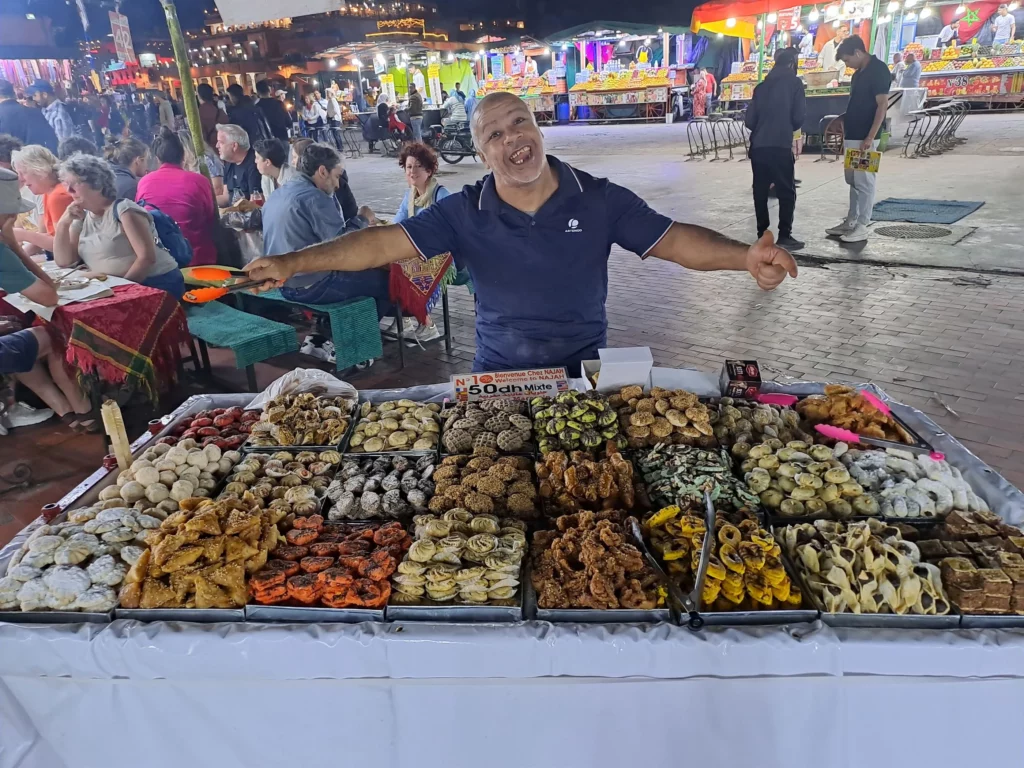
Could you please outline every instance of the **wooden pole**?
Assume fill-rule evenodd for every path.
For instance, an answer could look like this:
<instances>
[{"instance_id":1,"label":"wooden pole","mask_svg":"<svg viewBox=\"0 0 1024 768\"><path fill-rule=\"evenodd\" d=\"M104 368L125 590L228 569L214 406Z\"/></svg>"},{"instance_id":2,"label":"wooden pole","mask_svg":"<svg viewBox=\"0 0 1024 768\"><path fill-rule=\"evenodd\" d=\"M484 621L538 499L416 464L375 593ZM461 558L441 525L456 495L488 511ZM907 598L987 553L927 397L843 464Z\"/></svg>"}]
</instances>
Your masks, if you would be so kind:
<instances>
[{"instance_id":1,"label":"wooden pole","mask_svg":"<svg viewBox=\"0 0 1024 768\"><path fill-rule=\"evenodd\" d=\"M165 14L181 85L183 105L193 144L193 149L201 173L209 179L210 175L205 158L206 148L198 108L198 101L191 73L185 41L181 30L173 0L160 0Z\"/></svg>"}]
</instances>

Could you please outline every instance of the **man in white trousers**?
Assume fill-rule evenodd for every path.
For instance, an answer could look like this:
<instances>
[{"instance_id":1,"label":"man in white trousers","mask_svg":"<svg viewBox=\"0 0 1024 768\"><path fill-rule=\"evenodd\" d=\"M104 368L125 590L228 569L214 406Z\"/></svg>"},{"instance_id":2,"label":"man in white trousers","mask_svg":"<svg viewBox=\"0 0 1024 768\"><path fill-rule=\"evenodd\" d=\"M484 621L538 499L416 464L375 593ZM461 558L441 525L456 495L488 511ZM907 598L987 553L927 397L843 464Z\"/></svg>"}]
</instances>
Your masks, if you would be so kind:
<instances>
[{"instance_id":1,"label":"man in white trousers","mask_svg":"<svg viewBox=\"0 0 1024 768\"><path fill-rule=\"evenodd\" d=\"M887 65L875 56L867 53L862 39L855 35L843 40L836 55L854 72L851 83L851 93L844 121L845 127L844 149L878 150L877 136L885 117L888 106L888 94L891 84L891 75ZM840 224L827 230L827 234L838 237L846 243L862 242L868 239L877 178L877 173L845 170L845 178L850 187L850 202L847 216Z\"/></svg>"}]
</instances>

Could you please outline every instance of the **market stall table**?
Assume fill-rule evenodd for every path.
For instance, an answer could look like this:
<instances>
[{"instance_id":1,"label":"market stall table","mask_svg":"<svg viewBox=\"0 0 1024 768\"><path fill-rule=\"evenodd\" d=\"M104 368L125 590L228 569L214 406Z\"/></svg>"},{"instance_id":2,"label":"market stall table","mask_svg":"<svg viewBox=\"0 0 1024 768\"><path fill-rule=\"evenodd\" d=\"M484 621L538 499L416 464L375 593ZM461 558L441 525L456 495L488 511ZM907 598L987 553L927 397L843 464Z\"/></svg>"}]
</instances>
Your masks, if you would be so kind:
<instances>
[{"instance_id":1,"label":"market stall table","mask_svg":"<svg viewBox=\"0 0 1024 768\"><path fill-rule=\"evenodd\" d=\"M184 623L118 620L108 624L0 624L0 766L177 766L193 756L200 765L244 766L327 759L343 751L350 762L435 766L471 765L522 766L526 748L538 765L675 764L682 757L715 765L806 766L918 765L1003 760L1023 749L1016 714L1024 703L1024 635L1013 629L837 629L817 620L786 626L745 627L707 626L698 633L676 625L569 624L540 622L471 624L401 622L349 624ZM894 414L951 462L1004 520L1019 526L1024 520L1024 497L920 412L890 401ZM370 402L403 397L437 402L449 391L447 385L359 393ZM204 395L185 403L168 424L199 408L245 405L252 395ZM779 386L765 386L801 396L821 391L821 384ZM80 504L114 478L98 476L94 487L78 490ZM28 533L0 552L1 569ZM132 446L137 453L159 437L145 434Z\"/></svg>"},{"instance_id":2,"label":"market stall table","mask_svg":"<svg viewBox=\"0 0 1024 768\"><path fill-rule=\"evenodd\" d=\"M116 278L107 278L114 294L57 306L45 325L59 346L66 349L65 358L68 364L102 383L141 392L153 402L174 383L180 358L178 345L189 339L184 314L177 301L166 292ZM34 308L25 304L20 296L8 296L8 303L23 311ZM44 323L42 316L37 322Z\"/></svg>"}]
</instances>

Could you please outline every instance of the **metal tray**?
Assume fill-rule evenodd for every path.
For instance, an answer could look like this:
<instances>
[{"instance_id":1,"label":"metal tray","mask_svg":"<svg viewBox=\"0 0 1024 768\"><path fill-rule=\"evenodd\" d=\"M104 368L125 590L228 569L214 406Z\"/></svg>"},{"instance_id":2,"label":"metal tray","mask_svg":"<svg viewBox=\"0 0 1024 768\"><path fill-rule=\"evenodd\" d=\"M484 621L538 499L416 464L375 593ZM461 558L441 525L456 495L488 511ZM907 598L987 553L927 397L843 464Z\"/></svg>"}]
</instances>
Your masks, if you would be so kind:
<instances>
[{"instance_id":1,"label":"metal tray","mask_svg":"<svg viewBox=\"0 0 1024 768\"><path fill-rule=\"evenodd\" d=\"M537 596L532 584L532 564L528 563L525 569L523 583L524 601L524 618L553 622L616 624L627 623L667 623L672 621L672 612L668 606L649 610L617 609L582 609L574 608L552 609L540 608L537 603ZM663 576L659 568L658 573Z\"/></svg>"},{"instance_id":2,"label":"metal tray","mask_svg":"<svg viewBox=\"0 0 1024 768\"><path fill-rule=\"evenodd\" d=\"M967 629L975 629L1020 628L1024 627L1024 616L1013 614L996 615L964 614L961 617L960 627Z\"/></svg>"},{"instance_id":3,"label":"metal tray","mask_svg":"<svg viewBox=\"0 0 1024 768\"><path fill-rule=\"evenodd\" d=\"M430 603L402 605L388 605L386 609L386 617L388 621L411 621L473 623L509 623L522 621L524 616L523 599L524 589L521 589L519 595L519 605L510 606L477 605Z\"/></svg>"},{"instance_id":4,"label":"metal tray","mask_svg":"<svg viewBox=\"0 0 1024 768\"><path fill-rule=\"evenodd\" d=\"M115 611L101 612L59 611L0 611L0 622L19 624L64 624L95 623L100 624L112 622L115 615Z\"/></svg>"},{"instance_id":5,"label":"metal tray","mask_svg":"<svg viewBox=\"0 0 1024 768\"><path fill-rule=\"evenodd\" d=\"M245 621L268 622L315 623L341 623L382 622L386 619L384 609L350 608L332 608L307 606L266 605L250 604L244 607Z\"/></svg>"},{"instance_id":6,"label":"metal tray","mask_svg":"<svg viewBox=\"0 0 1024 768\"><path fill-rule=\"evenodd\" d=\"M242 622L246 616L243 608L233 609L199 609L177 608L142 609L129 609L117 608L114 612L115 618L133 620L145 622L171 621L203 623Z\"/></svg>"}]
</instances>

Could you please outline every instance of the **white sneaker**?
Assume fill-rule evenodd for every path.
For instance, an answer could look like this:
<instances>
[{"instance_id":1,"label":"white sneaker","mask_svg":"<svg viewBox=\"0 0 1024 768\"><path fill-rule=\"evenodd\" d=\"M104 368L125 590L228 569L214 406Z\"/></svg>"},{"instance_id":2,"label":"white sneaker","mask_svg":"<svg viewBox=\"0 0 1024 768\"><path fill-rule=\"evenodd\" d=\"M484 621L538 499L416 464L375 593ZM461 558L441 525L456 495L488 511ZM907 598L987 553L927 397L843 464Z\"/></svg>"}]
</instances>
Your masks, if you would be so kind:
<instances>
[{"instance_id":1,"label":"white sneaker","mask_svg":"<svg viewBox=\"0 0 1024 768\"><path fill-rule=\"evenodd\" d=\"M35 409L22 402L18 402L8 409L5 415L7 425L11 428L15 428L37 424L45 421L53 417L54 411L50 409Z\"/></svg>"},{"instance_id":2,"label":"white sneaker","mask_svg":"<svg viewBox=\"0 0 1024 768\"><path fill-rule=\"evenodd\" d=\"M412 347L418 346L422 347L423 343L440 338L442 334L436 324L432 323L428 325L421 325L416 328L414 332L411 340L407 339L406 345Z\"/></svg>"},{"instance_id":3,"label":"white sneaker","mask_svg":"<svg viewBox=\"0 0 1024 768\"><path fill-rule=\"evenodd\" d=\"M315 356L315 351L317 348L313 341L313 335L307 335L300 346L300 354Z\"/></svg>"},{"instance_id":4,"label":"white sneaker","mask_svg":"<svg viewBox=\"0 0 1024 768\"><path fill-rule=\"evenodd\" d=\"M403 317L403 322L402 326L403 338L408 339L415 334L419 326L418 321L413 317ZM394 341L397 337L397 323L393 317L389 319L393 322L386 332L391 334L396 338L387 339Z\"/></svg>"},{"instance_id":5,"label":"white sneaker","mask_svg":"<svg viewBox=\"0 0 1024 768\"><path fill-rule=\"evenodd\" d=\"M831 228L826 229L826 234L833 236L841 236L850 232L855 228L857 222L852 222L847 219L845 219L837 225Z\"/></svg>"},{"instance_id":6,"label":"white sneaker","mask_svg":"<svg viewBox=\"0 0 1024 768\"><path fill-rule=\"evenodd\" d=\"M867 226L858 223L854 229L840 236L841 242L849 243L862 242L868 240L870 234L870 230Z\"/></svg>"},{"instance_id":7,"label":"white sneaker","mask_svg":"<svg viewBox=\"0 0 1024 768\"><path fill-rule=\"evenodd\" d=\"M396 323L396 317L383 317L379 322L379 330L383 333L388 332L392 332Z\"/></svg>"},{"instance_id":8,"label":"white sneaker","mask_svg":"<svg viewBox=\"0 0 1024 768\"><path fill-rule=\"evenodd\" d=\"M326 362L332 364L336 364L336 349L332 340L326 339L319 349L324 353Z\"/></svg>"}]
</instances>

